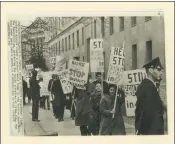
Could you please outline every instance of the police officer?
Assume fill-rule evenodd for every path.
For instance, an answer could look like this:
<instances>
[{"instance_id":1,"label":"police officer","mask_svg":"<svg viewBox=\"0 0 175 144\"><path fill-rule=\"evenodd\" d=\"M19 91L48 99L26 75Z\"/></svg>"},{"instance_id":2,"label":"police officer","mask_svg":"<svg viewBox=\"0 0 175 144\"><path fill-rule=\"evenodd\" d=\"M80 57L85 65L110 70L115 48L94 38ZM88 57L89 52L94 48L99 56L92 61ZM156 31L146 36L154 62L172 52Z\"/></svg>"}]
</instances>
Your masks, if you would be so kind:
<instances>
[{"instance_id":1,"label":"police officer","mask_svg":"<svg viewBox=\"0 0 175 144\"><path fill-rule=\"evenodd\" d=\"M160 80L162 76L162 71L161 71L163 68L161 64L159 56L148 63L143 66L145 69L147 74L147 78L144 79L138 87L137 91L136 92L137 100L136 104L135 117L135 122L136 134L139 135L160 135L164 134L164 129L163 110L163 105L159 94L156 85L156 81Z\"/></svg>"}]
</instances>

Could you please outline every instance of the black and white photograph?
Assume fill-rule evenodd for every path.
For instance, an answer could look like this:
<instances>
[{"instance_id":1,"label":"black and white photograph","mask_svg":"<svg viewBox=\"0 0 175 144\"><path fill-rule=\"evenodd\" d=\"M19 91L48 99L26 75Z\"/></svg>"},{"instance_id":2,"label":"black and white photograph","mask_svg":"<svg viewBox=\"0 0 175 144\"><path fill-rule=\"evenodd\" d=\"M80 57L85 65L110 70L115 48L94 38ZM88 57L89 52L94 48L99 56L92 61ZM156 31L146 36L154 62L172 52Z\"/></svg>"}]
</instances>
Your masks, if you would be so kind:
<instances>
[{"instance_id":1,"label":"black and white photograph","mask_svg":"<svg viewBox=\"0 0 175 144\"><path fill-rule=\"evenodd\" d=\"M21 19L18 25L20 29L22 77L22 89L24 136L84 136L137 135L168 135L168 126L166 82L165 39L165 24L163 12L157 12L157 15L130 16L120 15L122 16L78 16L57 16L50 17L34 16L30 18Z\"/></svg>"}]
</instances>

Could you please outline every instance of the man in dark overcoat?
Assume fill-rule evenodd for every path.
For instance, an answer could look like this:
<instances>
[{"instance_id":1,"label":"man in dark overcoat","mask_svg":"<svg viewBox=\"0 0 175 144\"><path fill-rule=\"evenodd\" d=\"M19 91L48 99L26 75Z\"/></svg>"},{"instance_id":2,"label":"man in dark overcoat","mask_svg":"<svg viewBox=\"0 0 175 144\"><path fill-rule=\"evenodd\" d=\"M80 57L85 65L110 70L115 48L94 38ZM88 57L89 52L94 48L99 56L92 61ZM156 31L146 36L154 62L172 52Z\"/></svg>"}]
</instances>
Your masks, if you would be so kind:
<instances>
[{"instance_id":1,"label":"man in dark overcoat","mask_svg":"<svg viewBox=\"0 0 175 144\"><path fill-rule=\"evenodd\" d=\"M52 89L53 83L55 79L55 74L52 74L52 77L49 81L48 86L48 90L50 93L51 98L52 96L51 101L52 105L53 115L56 116L56 112L52 99L53 101L53 96Z\"/></svg>"},{"instance_id":2,"label":"man in dark overcoat","mask_svg":"<svg viewBox=\"0 0 175 144\"><path fill-rule=\"evenodd\" d=\"M32 97L32 121L36 121L38 122L41 120L38 120L39 105L40 95L40 90L39 81L36 80L37 75L37 71L35 70L32 71L32 76L30 80L30 86Z\"/></svg>"},{"instance_id":3,"label":"man in dark overcoat","mask_svg":"<svg viewBox=\"0 0 175 144\"><path fill-rule=\"evenodd\" d=\"M64 111L66 99L66 96L64 95L60 80L58 76L57 75L57 79L53 82L52 91L53 95L54 93L54 98L53 103L55 107L56 113L56 118L58 118L58 122L64 121L63 116L64 118Z\"/></svg>"},{"instance_id":4,"label":"man in dark overcoat","mask_svg":"<svg viewBox=\"0 0 175 144\"><path fill-rule=\"evenodd\" d=\"M160 61L159 57L157 57L145 65L143 66L146 70L147 74L147 78L144 79L138 87L137 91L136 92L137 100L136 104L135 117L135 122L136 134L139 135L160 135L164 134L164 129L163 110L163 105L160 96L156 87L156 81L158 81L162 76L162 71L161 71L163 68Z\"/></svg>"}]
</instances>

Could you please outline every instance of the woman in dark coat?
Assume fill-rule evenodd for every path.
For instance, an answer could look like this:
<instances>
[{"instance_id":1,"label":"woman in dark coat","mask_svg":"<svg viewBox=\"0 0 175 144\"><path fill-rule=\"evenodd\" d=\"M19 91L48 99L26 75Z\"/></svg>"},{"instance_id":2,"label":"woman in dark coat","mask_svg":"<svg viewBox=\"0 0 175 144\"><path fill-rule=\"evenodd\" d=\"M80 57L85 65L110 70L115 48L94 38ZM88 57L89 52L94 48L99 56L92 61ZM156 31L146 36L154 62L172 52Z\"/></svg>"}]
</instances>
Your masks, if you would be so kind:
<instances>
[{"instance_id":1,"label":"woman in dark coat","mask_svg":"<svg viewBox=\"0 0 175 144\"><path fill-rule=\"evenodd\" d=\"M88 124L89 126L89 118L88 114L90 110L90 104L89 102L90 98L86 90L78 89L76 87L75 91L76 103L75 118L75 124L76 126L80 126L81 135L85 136L88 135L89 135Z\"/></svg>"},{"instance_id":2,"label":"woman in dark coat","mask_svg":"<svg viewBox=\"0 0 175 144\"><path fill-rule=\"evenodd\" d=\"M58 122L63 121L65 120L63 120L64 112L66 98L63 92L62 88L61 83L58 77L57 78L53 83L52 90L52 91L54 95L53 105L55 106L56 116L57 119L58 117Z\"/></svg>"},{"instance_id":3,"label":"woman in dark coat","mask_svg":"<svg viewBox=\"0 0 175 144\"><path fill-rule=\"evenodd\" d=\"M89 126L89 128L90 132L94 135L98 135L99 134L100 120L100 101L102 97L102 87L100 82L98 83L96 83L94 92L91 95L90 101L91 107L91 122Z\"/></svg>"},{"instance_id":4,"label":"woman in dark coat","mask_svg":"<svg viewBox=\"0 0 175 144\"><path fill-rule=\"evenodd\" d=\"M121 114L121 105L124 103L125 99L125 95L123 90L119 89L118 90L116 105L116 107L114 110L114 104L115 100L116 92L117 87L114 85L109 85L109 90L108 88L109 94L104 96L101 101L100 104L101 119L100 128L100 135L124 135L126 134L125 129L123 118ZM114 118L112 118L112 117L114 113Z\"/></svg>"}]
</instances>

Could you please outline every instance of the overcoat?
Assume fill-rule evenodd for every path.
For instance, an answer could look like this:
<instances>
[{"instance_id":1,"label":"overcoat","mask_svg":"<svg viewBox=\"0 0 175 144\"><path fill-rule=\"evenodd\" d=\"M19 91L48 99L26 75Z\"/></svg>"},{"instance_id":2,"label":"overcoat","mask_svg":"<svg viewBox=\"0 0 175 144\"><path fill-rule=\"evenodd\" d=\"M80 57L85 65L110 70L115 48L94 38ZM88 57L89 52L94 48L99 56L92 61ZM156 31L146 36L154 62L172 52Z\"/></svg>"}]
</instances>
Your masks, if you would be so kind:
<instances>
[{"instance_id":1,"label":"overcoat","mask_svg":"<svg viewBox=\"0 0 175 144\"><path fill-rule=\"evenodd\" d=\"M30 91L31 89L32 100L39 100L40 98L40 89L39 82L33 77L31 77L30 82Z\"/></svg>"},{"instance_id":2,"label":"overcoat","mask_svg":"<svg viewBox=\"0 0 175 144\"><path fill-rule=\"evenodd\" d=\"M89 118L88 114L90 110L90 96L89 96L87 91L85 90L75 88L75 92L76 104L75 119L75 125L78 126L89 125Z\"/></svg>"},{"instance_id":3,"label":"overcoat","mask_svg":"<svg viewBox=\"0 0 175 144\"><path fill-rule=\"evenodd\" d=\"M100 109L100 101L102 96L101 92L99 93L98 93L95 91L96 92L92 93L90 98L91 112L89 114L89 118L90 122L89 129L92 133L93 135L97 135L99 134L100 120L101 116Z\"/></svg>"},{"instance_id":4,"label":"overcoat","mask_svg":"<svg viewBox=\"0 0 175 144\"><path fill-rule=\"evenodd\" d=\"M137 91L136 92L137 100L136 104L135 117L135 126L137 132L138 130L138 134L147 135L153 135L164 134L164 128L163 111L163 107L162 102L156 87L154 83L149 79L145 78L138 87Z\"/></svg>"},{"instance_id":5,"label":"overcoat","mask_svg":"<svg viewBox=\"0 0 175 144\"><path fill-rule=\"evenodd\" d=\"M57 106L65 105L66 98L63 92L60 80L58 79L54 81L52 86L52 90L51 90L54 95L54 98L53 103L56 107Z\"/></svg>"},{"instance_id":6,"label":"overcoat","mask_svg":"<svg viewBox=\"0 0 175 144\"><path fill-rule=\"evenodd\" d=\"M100 102L101 121L100 126L100 135L124 135L126 134L125 129L123 118L121 114L121 105L124 103L125 99L125 95L123 91L119 89L118 92L116 106L114 118L112 118L112 114L109 112L113 109L114 105L115 98L112 98L112 97L108 95L104 95Z\"/></svg>"}]
</instances>

